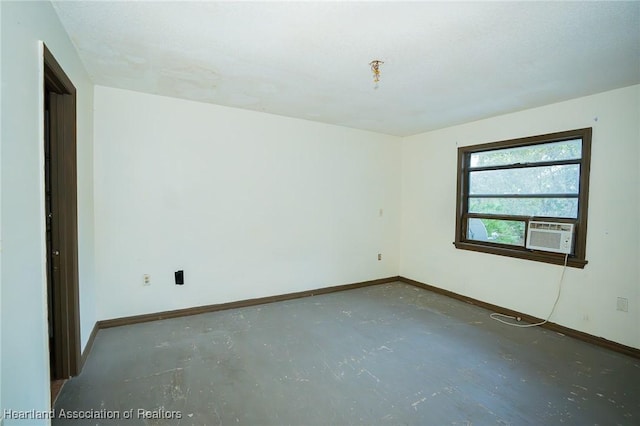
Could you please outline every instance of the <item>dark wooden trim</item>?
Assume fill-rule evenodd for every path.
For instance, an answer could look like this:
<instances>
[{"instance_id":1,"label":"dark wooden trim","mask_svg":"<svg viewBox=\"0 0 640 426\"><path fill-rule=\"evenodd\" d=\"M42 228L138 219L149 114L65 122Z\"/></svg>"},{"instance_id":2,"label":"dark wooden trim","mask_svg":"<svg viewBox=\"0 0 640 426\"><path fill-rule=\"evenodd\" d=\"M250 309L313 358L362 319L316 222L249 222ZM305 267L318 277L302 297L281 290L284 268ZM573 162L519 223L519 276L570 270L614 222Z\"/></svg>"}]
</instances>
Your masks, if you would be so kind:
<instances>
[{"instance_id":1,"label":"dark wooden trim","mask_svg":"<svg viewBox=\"0 0 640 426\"><path fill-rule=\"evenodd\" d=\"M538 323L544 320L524 313L523 313L482 301L437 287L420 282L415 280L400 276L399 281L458 300L481 307L490 311L521 318L525 321L531 323ZM610 350L640 359L640 349L632 347L615 342L551 322L548 322L540 326L545 328L582 341L609 349Z\"/></svg>"},{"instance_id":2,"label":"dark wooden trim","mask_svg":"<svg viewBox=\"0 0 640 426\"><path fill-rule=\"evenodd\" d=\"M44 46L44 68L45 72L44 74L45 86L48 86L54 93L76 95L76 89L72 82L58 63L53 55L49 50L45 44Z\"/></svg>"},{"instance_id":3,"label":"dark wooden trim","mask_svg":"<svg viewBox=\"0 0 640 426\"><path fill-rule=\"evenodd\" d=\"M575 140L580 138L582 136L576 136L577 132L586 131L591 132L591 128L581 128L583 129L578 129L552 133L512 139L481 144L461 147L459 149L476 152L490 151L500 149L513 148L521 146L534 145Z\"/></svg>"},{"instance_id":4,"label":"dark wooden trim","mask_svg":"<svg viewBox=\"0 0 640 426\"><path fill-rule=\"evenodd\" d=\"M544 161L529 163L518 163L502 165L490 166L469 167L468 172L485 171L508 170L513 169L533 168L540 167L547 167L557 165L579 165L582 161L579 159L571 159L565 160Z\"/></svg>"},{"instance_id":5,"label":"dark wooden trim","mask_svg":"<svg viewBox=\"0 0 640 426\"><path fill-rule=\"evenodd\" d=\"M93 327L90 335L86 345L82 353L81 357L80 370L82 369L93 347L93 345L99 329L98 323L96 322Z\"/></svg>"},{"instance_id":6,"label":"dark wooden trim","mask_svg":"<svg viewBox=\"0 0 640 426\"><path fill-rule=\"evenodd\" d=\"M82 355L83 366L92 349L95 338L99 330L108 328L179 317L195 315L206 313L252 306L349 290L394 282L401 282L477 306L495 312L520 318L530 323L542 322L542 319L533 316L485 302L401 276L394 276L385 278L368 281L309 290L286 294L204 306L126 317L98 321L95 325ZM588 343L603 347L616 352L640 359L640 349L638 349L562 326L548 321L542 327Z\"/></svg>"},{"instance_id":7,"label":"dark wooden trim","mask_svg":"<svg viewBox=\"0 0 640 426\"><path fill-rule=\"evenodd\" d=\"M175 310L141 315L104 320L98 321L97 326L100 329L115 327L159 320L200 314L219 311L253 306L325 294L376 285L399 281L399 276L390 277L361 282L303 291L279 295L244 300Z\"/></svg>"},{"instance_id":8,"label":"dark wooden trim","mask_svg":"<svg viewBox=\"0 0 640 426\"><path fill-rule=\"evenodd\" d=\"M579 198L579 193L548 193L546 194L469 194L467 198L488 198L493 199L497 198L518 199L534 199L565 198Z\"/></svg>"},{"instance_id":9,"label":"dark wooden trim","mask_svg":"<svg viewBox=\"0 0 640 426\"><path fill-rule=\"evenodd\" d=\"M456 196L456 226L454 234L455 238L454 243L458 249L457 244L462 242L468 235L468 221L464 219L464 215L468 212L468 197L464 196L465 190L469 185L469 173L463 172L465 170L469 168L469 158L461 148L458 148L457 153L457 173Z\"/></svg>"},{"instance_id":10,"label":"dark wooden trim","mask_svg":"<svg viewBox=\"0 0 640 426\"><path fill-rule=\"evenodd\" d=\"M527 222L531 220L540 221L554 222L558 222L570 224L576 224L576 219L572 218L550 217L542 216L538 216L530 217L532 216L511 215L475 213L468 213L465 215L469 218L481 218L514 221Z\"/></svg>"},{"instance_id":11,"label":"dark wooden trim","mask_svg":"<svg viewBox=\"0 0 640 426\"><path fill-rule=\"evenodd\" d=\"M465 242L454 242L455 248L483 253L492 254L521 259L538 261L551 264L564 265L565 254L539 251L527 249L521 246L510 246L494 244L488 244L484 245L480 242L471 243ZM588 261L579 259L569 256L567 260L567 266L577 268L583 269Z\"/></svg>"},{"instance_id":12,"label":"dark wooden trim","mask_svg":"<svg viewBox=\"0 0 640 426\"><path fill-rule=\"evenodd\" d=\"M591 161L592 128L581 129L583 133L582 156L583 160L582 167L580 174L580 200L578 206L578 215L577 224L574 241L575 252L574 254L577 259L581 259L586 261L586 241L588 218L589 192L590 165Z\"/></svg>"},{"instance_id":13,"label":"dark wooden trim","mask_svg":"<svg viewBox=\"0 0 640 426\"><path fill-rule=\"evenodd\" d=\"M54 340L55 362L52 367L54 379L64 379L79 374L81 367L79 304L78 247L77 210L77 157L76 88L45 44L43 52L43 88L48 105L49 115L49 138L51 145L51 189L52 205L55 198L55 208L52 208L52 245L48 250L47 256L56 271L56 279L53 283L54 311Z\"/></svg>"},{"instance_id":14,"label":"dark wooden trim","mask_svg":"<svg viewBox=\"0 0 640 426\"><path fill-rule=\"evenodd\" d=\"M467 238L468 232L468 218L493 218L500 215L483 215L468 212L468 200L475 197L482 198L544 198L548 195L535 196L514 194L508 195L496 195L468 194L470 171L489 169L532 167L538 164L579 164L581 168L580 173L580 185L578 197L578 208L577 217L569 222L574 224L574 252L568 257L567 266L577 268L583 268L589 263L586 259L586 241L590 166L592 135L592 127L573 130L482 144L458 147L456 207L456 224L454 244L457 249L461 249L534 261L555 264L564 264L564 255L555 253L527 249L523 246L507 245L489 242L471 240ZM534 163L474 168L470 167L470 154L495 150L573 140L582 139L582 155L579 161L572 160ZM564 221L565 218L550 218L554 221ZM572 194L563 196L563 198L577 198ZM506 220L518 220L504 216ZM536 218L526 218L525 225L527 220ZM551 194L555 197L559 194Z\"/></svg>"}]
</instances>

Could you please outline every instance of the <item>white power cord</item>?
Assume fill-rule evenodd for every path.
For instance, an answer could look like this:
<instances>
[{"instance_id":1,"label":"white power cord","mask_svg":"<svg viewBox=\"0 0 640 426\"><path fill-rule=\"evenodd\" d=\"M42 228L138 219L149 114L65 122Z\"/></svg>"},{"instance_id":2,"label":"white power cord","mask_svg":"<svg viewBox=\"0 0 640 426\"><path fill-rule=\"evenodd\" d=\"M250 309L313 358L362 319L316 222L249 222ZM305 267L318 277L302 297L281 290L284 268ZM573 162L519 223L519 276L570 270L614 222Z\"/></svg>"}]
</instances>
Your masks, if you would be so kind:
<instances>
[{"instance_id":1,"label":"white power cord","mask_svg":"<svg viewBox=\"0 0 640 426\"><path fill-rule=\"evenodd\" d=\"M520 321L522 318L498 313L491 313L490 316L493 319L504 324L515 327L525 328L539 326L546 324L553 315L560 298L563 280L567 265L568 258L568 254L566 254L562 271L558 285L558 290L556 298L551 311L547 317L544 321L538 323L528 324L519 324L503 320L502 318L507 318L513 320Z\"/></svg>"}]
</instances>

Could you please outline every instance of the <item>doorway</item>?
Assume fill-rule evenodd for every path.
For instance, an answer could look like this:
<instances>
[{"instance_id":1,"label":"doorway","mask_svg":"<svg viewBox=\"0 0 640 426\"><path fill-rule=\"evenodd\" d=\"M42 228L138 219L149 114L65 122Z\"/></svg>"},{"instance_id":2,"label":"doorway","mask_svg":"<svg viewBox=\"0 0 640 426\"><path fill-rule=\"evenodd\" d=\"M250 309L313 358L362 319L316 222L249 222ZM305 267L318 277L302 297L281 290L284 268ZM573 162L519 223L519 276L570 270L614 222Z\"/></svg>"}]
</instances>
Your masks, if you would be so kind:
<instances>
[{"instance_id":1,"label":"doorway","mask_svg":"<svg viewBox=\"0 0 640 426\"><path fill-rule=\"evenodd\" d=\"M77 375L80 370L80 340L78 286L77 196L76 129L76 89L46 46L44 46L44 131L45 183L46 258L50 372L52 382Z\"/></svg>"}]
</instances>

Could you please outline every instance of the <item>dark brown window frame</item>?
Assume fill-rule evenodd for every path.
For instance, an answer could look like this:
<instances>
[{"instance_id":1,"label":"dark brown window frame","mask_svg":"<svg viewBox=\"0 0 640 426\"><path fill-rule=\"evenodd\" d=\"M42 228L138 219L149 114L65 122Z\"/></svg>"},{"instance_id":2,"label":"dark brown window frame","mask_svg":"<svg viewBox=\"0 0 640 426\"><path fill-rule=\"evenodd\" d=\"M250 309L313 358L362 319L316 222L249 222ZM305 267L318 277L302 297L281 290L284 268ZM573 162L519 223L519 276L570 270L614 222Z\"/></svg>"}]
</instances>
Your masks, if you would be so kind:
<instances>
[{"instance_id":1,"label":"dark brown window frame","mask_svg":"<svg viewBox=\"0 0 640 426\"><path fill-rule=\"evenodd\" d=\"M488 151L580 139L582 140L582 158L578 161L569 160L551 163L574 164L580 164L580 185L578 199L578 213L576 219L572 219L549 217L533 217L537 220L547 220L557 222L565 222L575 224L574 251L567 259L567 267L583 268L588 262L586 258L586 246L589 182L591 151L592 127L573 130L462 147L458 148L456 212L456 227L454 244L456 248L554 264L565 264L565 254L532 250L522 247L483 241L471 240L467 238L467 219L474 217L524 221L527 226L532 217L528 216L493 215L468 213L468 196L470 160L471 154Z\"/></svg>"}]
</instances>

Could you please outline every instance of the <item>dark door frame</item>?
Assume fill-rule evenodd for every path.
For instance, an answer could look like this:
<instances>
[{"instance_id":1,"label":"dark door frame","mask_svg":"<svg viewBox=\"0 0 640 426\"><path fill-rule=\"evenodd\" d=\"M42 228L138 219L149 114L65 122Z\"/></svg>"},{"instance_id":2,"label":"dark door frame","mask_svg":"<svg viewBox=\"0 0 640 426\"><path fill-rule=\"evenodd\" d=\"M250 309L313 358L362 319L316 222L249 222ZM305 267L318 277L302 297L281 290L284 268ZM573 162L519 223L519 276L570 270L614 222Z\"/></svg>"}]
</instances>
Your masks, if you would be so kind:
<instances>
[{"instance_id":1,"label":"dark door frame","mask_svg":"<svg viewBox=\"0 0 640 426\"><path fill-rule=\"evenodd\" d=\"M52 304L49 318L53 333L52 345L49 349L52 354L51 375L52 379L64 379L79 374L81 366L79 314L77 203L76 119L76 88L45 45L44 47L44 99L48 104L42 106L49 118L45 126L46 135L44 143L48 143L50 160L49 174L50 194L45 220L51 233L47 251L47 278Z\"/></svg>"}]
</instances>

